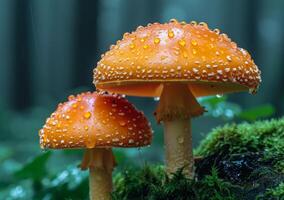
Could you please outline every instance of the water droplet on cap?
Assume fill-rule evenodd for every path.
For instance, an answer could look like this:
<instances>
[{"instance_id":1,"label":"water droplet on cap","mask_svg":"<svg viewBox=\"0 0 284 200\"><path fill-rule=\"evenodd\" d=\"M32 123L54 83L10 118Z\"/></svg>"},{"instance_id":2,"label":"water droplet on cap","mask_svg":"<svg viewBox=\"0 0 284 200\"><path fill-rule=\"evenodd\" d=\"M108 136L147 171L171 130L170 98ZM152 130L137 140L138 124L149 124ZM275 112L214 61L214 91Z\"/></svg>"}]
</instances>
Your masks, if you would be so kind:
<instances>
[{"instance_id":1,"label":"water droplet on cap","mask_svg":"<svg viewBox=\"0 0 284 200\"><path fill-rule=\"evenodd\" d=\"M197 41L195 40L191 40L191 44L194 46L196 46L197 45Z\"/></svg>"},{"instance_id":2,"label":"water droplet on cap","mask_svg":"<svg viewBox=\"0 0 284 200\"><path fill-rule=\"evenodd\" d=\"M160 43L160 39L159 38L155 38L154 41L155 44L159 44Z\"/></svg>"},{"instance_id":3,"label":"water droplet on cap","mask_svg":"<svg viewBox=\"0 0 284 200\"><path fill-rule=\"evenodd\" d=\"M177 137L179 138L177 139L179 144L185 143L184 142L184 137L180 136L181 137Z\"/></svg>"},{"instance_id":4,"label":"water droplet on cap","mask_svg":"<svg viewBox=\"0 0 284 200\"><path fill-rule=\"evenodd\" d=\"M174 32L171 30L168 31L168 36L169 38L173 38L174 36Z\"/></svg>"},{"instance_id":5,"label":"water droplet on cap","mask_svg":"<svg viewBox=\"0 0 284 200\"><path fill-rule=\"evenodd\" d=\"M89 119L91 117L91 113L90 112L86 112L84 115L85 120L86 119Z\"/></svg>"},{"instance_id":6,"label":"water droplet on cap","mask_svg":"<svg viewBox=\"0 0 284 200\"><path fill-rule=\"evenodd\" d=\"M187 44L186 43L185 40L181 39L180 41L179 39L179 45L183 47Z\"/></svg>"},{"instance_id":7,"label":"water droplet on cap","mask_svg":"<svg viewBox=\"0 0 284 200\"><path fill-rule=\"evenodd\" d=\"M132 49L136 48L135 47L135 46L132 42L130 45L131 50Z\"/></svg>"}]
</instances>

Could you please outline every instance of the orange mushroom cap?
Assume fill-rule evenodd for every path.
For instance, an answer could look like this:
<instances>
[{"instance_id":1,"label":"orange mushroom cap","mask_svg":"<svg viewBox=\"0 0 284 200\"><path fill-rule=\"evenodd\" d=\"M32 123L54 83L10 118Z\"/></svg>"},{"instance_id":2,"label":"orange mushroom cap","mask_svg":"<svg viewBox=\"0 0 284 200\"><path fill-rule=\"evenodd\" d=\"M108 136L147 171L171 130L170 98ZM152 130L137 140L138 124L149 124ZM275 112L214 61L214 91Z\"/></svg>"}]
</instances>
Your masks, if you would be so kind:
<instances>
[{"instance_id":1,"label":"orange mushroom cap","mask_svg":"<svg viewBox=\"0 0 284 200\"><path fill-rule=\"evenodd\" d=\"M56 149L69 148L86 148L109 147L137 147L149 145L151 143L152 135L152 131L149 123L143 113L136 110L134 106L125 99L117 95L94 93L87 92L76 96L70 96L67 102L60 104L55 112L46 120L44 127L39 132L41 148L52 148Z\"/></svg>"},{"instance_id":2,"label":"orange mushroom cap","mask_svg":"<svg viewBox=\"0 0 284 200\"><path fill-rule=\"evenodd\" d=\"M221 34L218 29L210 30L206 23L202 22L198 24L194 21L189 24L173 21L163 24L156 23L150 24L146 27L139 26L136 31L124 34L123 39L118 41L116 45L112 45L110 50L104 54L94 70L94 84L100 89L123 94L138 96L160 96L163 87L163 83L186 83L191 90L195 97L220 94L239 91L245 91L256 92L261 79L260 72L248 52L242 48L238 48L236 43L232 42L225 33Z\"/></svg>"}]
</instances>

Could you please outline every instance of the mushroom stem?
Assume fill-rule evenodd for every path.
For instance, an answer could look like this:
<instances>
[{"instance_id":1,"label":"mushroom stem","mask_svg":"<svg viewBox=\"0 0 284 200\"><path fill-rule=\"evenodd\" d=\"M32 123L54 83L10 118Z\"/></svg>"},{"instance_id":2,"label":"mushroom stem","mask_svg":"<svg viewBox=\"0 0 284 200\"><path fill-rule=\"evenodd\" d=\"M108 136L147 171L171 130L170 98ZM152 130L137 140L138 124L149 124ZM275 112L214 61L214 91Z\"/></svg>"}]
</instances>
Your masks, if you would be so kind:
<instances>
[{"instance_id":1,"label":"mushroom stem","mask_svg":"<svg viewBox=\"0 0 284 200\"><path fill-rule=\"evenodd\" d=\"M112 173L108 172L107 172L103 169L99 168L90 168L89 186L90 188L90 200L110 200L111 198L110 194L112 190Z\"/></svg>"},{"instance_id":2,"label":"mushroom stem","mask_svg":"<svg viewBox=\"0 0 284 200\"><path fill-rule=\"evenodd\" d=\"M158 106L155 113L158 123L162 121L164 125L165 154L166 164L166 170L169 175L175 172L179 169L183 169L183 173L188 177L193 177L193 166L194 162L192 150L192 139L190 121L191 117L201 115L204 111L203 107L201 107L191 92L186 84L165 84L162 92Z\"/></svg>"},{"instance_id":3,"label":"mushroom stem","mask_svg":"<svg viewBox=\"0 0 284 200\"><path fill-rule=\"evenodd\" d=\"M182 168L183 170L183 174L189 177L193 177L193 162L194 164L192 149L192 139L190 123L186 120L177 120L173 121L164 121L164 138L165 148L166 168L166 172L170 175L178 170Z\"/></svg>"},{"instance_id":4,"label":"mushroom stem","mask_svg":"<svg viewBox=\"0 0 284 200\"><path fill-rule=\"evenodd\" d=\"M115 163L114 156L111 149L103 148L94 148L92 149L87 149L85 153L81 167L83 169L89 168L89 182L90 200L110 200L111 198L112 184L112 172L115 165Z\"/></svg>"}]
</instances>

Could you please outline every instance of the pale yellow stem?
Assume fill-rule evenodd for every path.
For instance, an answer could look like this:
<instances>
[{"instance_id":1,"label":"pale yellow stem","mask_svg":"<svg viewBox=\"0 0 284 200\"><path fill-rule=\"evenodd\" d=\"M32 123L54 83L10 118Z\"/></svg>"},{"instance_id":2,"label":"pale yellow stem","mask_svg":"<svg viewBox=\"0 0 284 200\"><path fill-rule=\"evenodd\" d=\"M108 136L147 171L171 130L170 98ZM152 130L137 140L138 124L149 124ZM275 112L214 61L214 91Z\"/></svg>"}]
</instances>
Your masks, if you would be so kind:
<instances>
[{"instance_id":1,"label":"pale yellow stem","mask_svg":"<svg viewBox=\"0 0 284 200\"><path fill-rule=\"evenodd\" d=\"M189 177L193 177L193 162L194 164L192 149L192 141L191 128L189 120L177 120L173 121L164 121L164 134L165 148L166 170L168 174L171 174L182 168L185 175Z\"/></svg>"},{"instance_id":2,"label":"pale yellow stem","mask_svg":"<svg viewBox=\"0 0 284 200\"><path fill-rule=\"evenodd\" d=\"M112 187L112 173L102 168L94 167L95 168L90 168L89 172L90 172L89 180L89 184L90 200L110 200L111 198L110 193L111 195Z\"/></svg>"},{"instance_id":3,"label":"pale yellow stem","mask_svg":"<svg viewBox=\"0 0 284 200\"><path fill-rule=\"evenodd\" d=\"M204 110L199 104L196 99L191 92L186 84L165 84L162 92L158 106L155 113L156 115L156 119L158 122L163 122L164 126L165 153L166 165L166 169L168 174L170 175L175 172L179 169L183 168L183 173L188 177L193 177L193 168L194 162L192 150L192 139L190 121L191 118L203 114Z\"/></svg>"},{"instance_id":4,"label":"pale yellow stem","mask_svg":"<svg viewBox=\"0 0 284 200\"><path fill-rule=\"evenodd\" d=\"M111 149L103 148L95 148L93 149L87 149L84 155L84 156L83 160L81 164L81 168L82 170L90 168L89 169L89 184L90 200L110 200L111 198L112 186L112 172L115 165L115 161L114 156Z\"/></svg>"}]
</instances>

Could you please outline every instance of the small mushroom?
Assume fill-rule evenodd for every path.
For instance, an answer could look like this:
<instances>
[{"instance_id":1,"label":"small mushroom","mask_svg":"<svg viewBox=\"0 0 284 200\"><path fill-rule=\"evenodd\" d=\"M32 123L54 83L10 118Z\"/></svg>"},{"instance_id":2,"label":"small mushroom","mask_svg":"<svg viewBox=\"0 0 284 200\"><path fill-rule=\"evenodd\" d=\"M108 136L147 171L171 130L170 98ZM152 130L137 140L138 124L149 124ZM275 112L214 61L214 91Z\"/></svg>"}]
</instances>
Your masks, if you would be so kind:
<instances>
[{"instance_id":1,"label":"small mushroom","mask_svg":"<svg viewBox=\"0 0 284 200\"><path fill-rule=\"evenodd\" d=\"M81 166L83 170L89 168L90 176L89 182L90 186L90 200L99 200L110 199L110 193L112 189L112 172L115 165L115 159L111 147L140 147L150 145L152 137L152 131L149 123L143 113L136 110L134 106L125 99L118 95L103 94L94 92L94 93L87 92L76 96L70 96L67 102L58 105L57 109L46 121L46 123L39 132L41 148L58 149L70 149L77 148L86 149Z\"/></svg>"},{"instance_id":2,"label":"small mushroom","mask_svg":"<svg viewBox=\"0 0 284 200\"><path fill-rule=\"evenodd\" d=\"M158 123L163 122L164 126L164 131L166 158L166 165L168 173L174 172L179 168L184 168L183 172L188 176L192 176L193 170L192 138L191 134L190 119L203 114L204 108L200 106L196 99L197 97L244 91L256 92L261 81L260 72L258 68L247 51L239 47L225 34L220 32L218 29L210 30L206 23L202 22L198 24L196 22L186 23L172 20L168 23L162 24L157 23L151 24L145 27L139 26L135 32L125 34L122 40L119 40L116 45L112 45L110 50L104 54L94 70L94 83L98 89L123 94L135 96L154 97L160 97L160 101L155 113L156 119Z\"/></svg>"}]
</instances>

